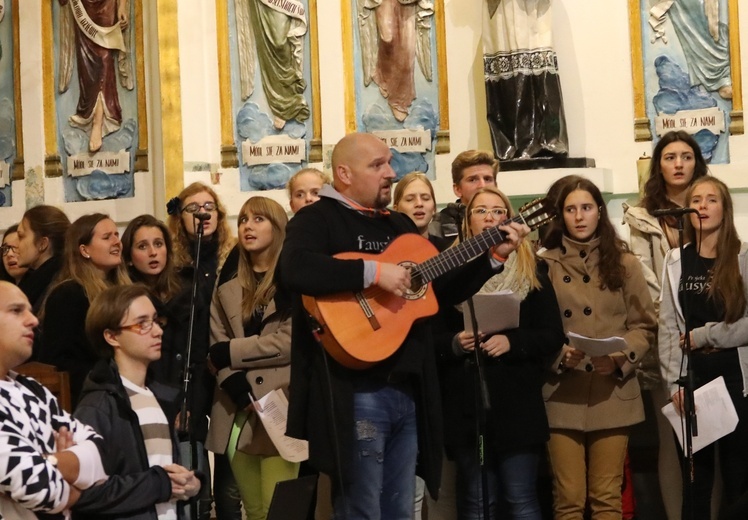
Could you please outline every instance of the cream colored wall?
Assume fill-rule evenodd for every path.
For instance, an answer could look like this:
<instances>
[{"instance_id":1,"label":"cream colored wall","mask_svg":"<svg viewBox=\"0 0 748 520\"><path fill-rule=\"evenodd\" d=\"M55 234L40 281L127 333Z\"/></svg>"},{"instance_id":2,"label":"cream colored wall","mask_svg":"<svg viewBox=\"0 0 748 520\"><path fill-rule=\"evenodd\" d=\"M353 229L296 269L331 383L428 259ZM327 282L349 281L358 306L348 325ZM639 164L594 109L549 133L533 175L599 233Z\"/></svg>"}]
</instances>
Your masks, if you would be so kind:
<instances>
[{"instance_id":1,"label":"cream colored wall","mask_svg":"<svg viewBox=\"0 0 748 520\"><path fill-rule=\"evenodd\" d=\"M571 155L595 158L597 169L587 172L612 196L611 213L617 217L621 202L637 190L635 161L643 152L651 153L651 143L634 143L631 75L627 3L595 0L553 0L554 38L559 60ZM196 180L211 183L209 171L192 171L198 165L209 164L211 170L220 172L217 188L233 215L250 194L240 192L237 169L220 169L220 142L215 4L206 0L178 0L185 184ZM480 34L482 1L445 0L451 139L451 152L437 157L436 193L440 205L453 199L449 166L456 153L469 148L491 148L486 121ZM41 198L34 195L44 158L43 135L40 7L49 0L24 0L19 7L21 31L21 79L27 180L14 182L14 208L0 208L0 228L18 219L25 208L25 198L32 202ZM157 69L149 66L146 81L150 91L149 108L151 171L136 174L136 199L64 204L61 179L43 179L43 199L48 203L59 205L73 217L93 211L108 211L122 224L141 212L155 212L163 216L163 194L155 201L154 193L162 193L163 164L161 160ZM345 133L344 88L340 1L318 0L318 8L323 144L332 145ZM735 189L748 188L748 136L730 137L731 164L713 166L711 171ZM541 193L557 177L569 173L568 169L500 174L499 185L512 195ZM155 1L143 0L146 17L146 49L151 64L156 56ZM741 226L748 230L748 197L737 190L736 198ZM748 30L742 31L743 69L748 69ZM284 191L263 192L288 206ZM748 27L748 10L741 11L741 27Z\"/></svg>"}]
</instances>

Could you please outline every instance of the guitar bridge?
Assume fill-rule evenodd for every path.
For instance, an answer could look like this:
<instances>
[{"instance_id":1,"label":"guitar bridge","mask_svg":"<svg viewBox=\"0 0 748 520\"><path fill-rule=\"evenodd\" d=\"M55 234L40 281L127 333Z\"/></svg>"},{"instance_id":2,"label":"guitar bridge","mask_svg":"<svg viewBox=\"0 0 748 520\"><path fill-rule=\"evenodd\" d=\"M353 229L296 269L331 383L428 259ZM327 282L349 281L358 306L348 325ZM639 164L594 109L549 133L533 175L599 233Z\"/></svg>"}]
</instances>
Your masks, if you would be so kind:
<instances>
[{"instance_id":1,"label":"guitar bridge","mask_svg":"<svg viewBox=\"0 0 748 520\"><path fill-rule=\"evenodd\" d=\"M371 307L368 302L364 296L361 292L356 292L355 296L361 308L369 322L373 330L377 330L381 328L381 326L376 317Z\"/></svg>"}]
</instances>

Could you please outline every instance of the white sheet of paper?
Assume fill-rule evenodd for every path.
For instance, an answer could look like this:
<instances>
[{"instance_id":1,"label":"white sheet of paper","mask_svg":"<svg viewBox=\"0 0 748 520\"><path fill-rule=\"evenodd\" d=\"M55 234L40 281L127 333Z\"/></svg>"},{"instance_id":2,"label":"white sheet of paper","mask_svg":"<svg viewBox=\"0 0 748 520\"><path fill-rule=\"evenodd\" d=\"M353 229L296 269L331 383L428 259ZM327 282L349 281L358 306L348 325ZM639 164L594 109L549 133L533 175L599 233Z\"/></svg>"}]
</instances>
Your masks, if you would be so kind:
<instances>
[{"instance_id":1,"label":"white sheet of paper","mask_svg":"<svg viewBox=\"0 0 748 520\"><path fill-rule=\"evenodd\" d=\"M612 354L626 349L626 344L624 339L618 336L600 339L587 337L571 332L567 334L570 341L570 345L574 348L583 352L590 357L597 356L603 356Z\"/></svg>"},{"instance_id":2,"label":"white sheet of paper","mask_svg":"<svg viewBox=\"0 0 748 520\"><path fill-rule=\"evenodd\" d=\"M282 458L290 462L300 462L308 459L308 443L309 442L285 436L288 412L288 402L284 393L280 390L276 389L257 401L262 408L262 412L257 412L270 438L279 452Z\"/></svg>"},{"instance_id":3,"label":"white sheet of paper","mask_svg":"<svg viewBox=\"0 0 748 520\"><path fill-rule=\"evenodd\" d=\"M722 376L721 376L694 391L695 407L698 435L693 437L692 447L694 453L711 444L720 438L734 431L738 423L738 417ZM682 448L684 443L680 416L673 403L669 403L662 408L662 412L671 424Z\"/></svg>"},{"instance_id":4,"label":"white sheet of paper","mask_svg":"<svg viewBox=\"0 0 748 520\"><path fill-rule=\"evenodd\" d=\"M520 301L518 296L513 292L508 290L489 293L479 293L472 296L479 330L485 334L491 334L519 327L519 313ZM472 333L472 325L471 316L467 302L463 302L464 331Z\"/></svg>"}]
</instances>

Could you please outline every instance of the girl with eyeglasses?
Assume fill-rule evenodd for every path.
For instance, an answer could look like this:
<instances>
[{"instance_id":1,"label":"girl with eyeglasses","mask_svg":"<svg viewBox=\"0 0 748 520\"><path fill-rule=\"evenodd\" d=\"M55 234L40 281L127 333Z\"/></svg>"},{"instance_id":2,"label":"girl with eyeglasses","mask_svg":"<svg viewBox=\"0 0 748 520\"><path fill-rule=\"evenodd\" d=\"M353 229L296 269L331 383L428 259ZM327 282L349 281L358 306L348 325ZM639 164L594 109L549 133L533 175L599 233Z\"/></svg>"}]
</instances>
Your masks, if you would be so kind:
<instances>
[{"instance_id":1,"label":"girl with eyeglasses","mask_svg":"<svg viewBox=\"0 0 748 520\"><path fill-rule=\"evenodd\" d=\"M563 340L563 330L554 291L548 278L546 263L536 261L530 242L525 240L505 261L503 271L490 278L478 292L485 294L510 289L520 300L519 327L490 334L481 334L478 342L485 369L484 373L490 404L486 419L485 465L488 473L490 518L541 519L541 510L536 490L539 460L549 433L541 391L546 363L560 350ZM476 443L476 371L473 334L465 331L463 313L455 307L440 308L440 319L436 320L435 333L442 371L446 455L456 462L457 503L458 517L462 519L483 519L481 474ZM466 208L465 237L471 237L503 223L515 215L508 198L493 186L477 190Z\"/></svg>"},{"instance_id":2,"label":"girl with eyeglasses","mask_svg":"<svg viewBox=\"0 0 748 520\"><path fill-rule=\"evenodd\" d=\"M121 260L121 243L118 229L114 221L105 214L95 213L82 216L70 225L65 238L64 261L59 279L51 289L43 305L43 312L41 318L42 342L38 357L39 361L50 364L70 373L72 403L77 403L84 378L97 360L85 335L85 319L92 300L107 288L131 283L125 267Z\"/></svg>"},{"instance_id":3,"label":"girl with eyeglasses","mask_svg":"<svg viewBox=\"0 0 748 520\"><path fill-rule=\"evenodd\" d=\"M161 518L184 519L184 501L196 495L202 485L194 473L181 465L174 423L178 407L177 392L151 377L148 372L149 366L160 358L164 323L157 314L148 289L142 284L107 288L94 299L86 317L86 334L99 359L87 377L74 416L97 431L111 448L103 453L102 460L108 479L76 502L73 514L77 520L104 518L115 520L147 520Z\"/></svg>"},{"instance_id":4,"label":"girl with eyeglasses","mask_svg":"<svg viewBox=\"0 0 748 520\"><path fill-rule=\"evenodd\" d=\"M18 225L12 225L5 232L2 239L2 246L0 250L2 253L2 266L0 266L0 279L8 281L18 285L29 268L20 267L18 260L18 247L19 243L17 230Z\"/></svg>"},{"instance_id":5,"label":"girl with eyeglasses","mask_svg":"<svg viewBox=\"0 0 748 520\"><path fill-rule=\"evenodd\" d=\"M208 370L206 362L209 344L210 318L210 303L217 276L233 247L236 241L228 225L226 209L212 188L200 182L195 182L186 187L167 204L168 224L173 243L174 263L185 287L191 291L193 281L197 232L199 222L203 222L203 231L197 276L198 284L197 288L192 348L190 357L193 365L191 385L192 393L187 397L190 410L189 428L194 439L202 445L206 438L215 380ZM215 504L217 515L221 518L241 520L241 508L240 501L226 457L218 456L215 460ZM181 369L175 365L176 373L170 374L170 380L182 377ZM189 296L185 303L185 312L189 313ZM182 359L186 361L187 351L181 351ZM186 350L186 339L182 347ZM201 446L200 451L207 454Z\"/></svg>"},{"instance_id":6,"label":"girl with eyeglasses","mask_svg":"<svg viewBox=\"0 0 748 520\"><path fill-rule=\"evenodd\" d=\"M224 206L213 189L205 184L195 182L183 189L178 196L171 200L167 206L168 216L168 226L171 232L174 243L175 264L178 270L188 269L194 262L193 258L198 220L197 214L206 214L211 217L203 222L203 242L201 246L201 253L205 258L201 257L201 271L214 274L219 270L232 248L235 242L227 221L227 214Z\"/></svg>"},{"instance_id":7,"label":"girl with eyeglasses","mask_svg":"<svg viewBox=\"0 0 748 520\"><path fill-rule=\"evenodd\" d=\"M592 519L622 518L621 494L624 464L630 427L644 420L644 409L635 369L652 343L656 332L656 321L653 303L639 262L615 232L599 189L589 180L581 178L572 182L563 183L557 199L558 219L544 240L545 251L538 254L549 264L549 273L560 307L564 331L599 339L617 336L624 339L625 348L605 356L587 356L567 343L552 364L543 391L551 431L548 452L553 479L554 519L559 520L582 519L588 503Z\"/></svg>"},{"instance_id":8,"label":"girl with eyeglasses","mask_svg":"<svg viewBox=\"0 0 748 520\"><path fill-rule=\"evenodd\" d=\"M286 461L278 453L256 413L256 400L279 388L287 394L290 376L291 333L290 300L276 288L275 271L285 235L287 215L278 203L265 197L249 198L240 210L238 220L238 257L235 263L229 260L220 274L211 305L211 344L208 361L218 378L206 447L215 453L227 455L239 487L248 520L260 520L266 517L276 482L296 478L300 464Z\"/></svg>"}]
</instances>

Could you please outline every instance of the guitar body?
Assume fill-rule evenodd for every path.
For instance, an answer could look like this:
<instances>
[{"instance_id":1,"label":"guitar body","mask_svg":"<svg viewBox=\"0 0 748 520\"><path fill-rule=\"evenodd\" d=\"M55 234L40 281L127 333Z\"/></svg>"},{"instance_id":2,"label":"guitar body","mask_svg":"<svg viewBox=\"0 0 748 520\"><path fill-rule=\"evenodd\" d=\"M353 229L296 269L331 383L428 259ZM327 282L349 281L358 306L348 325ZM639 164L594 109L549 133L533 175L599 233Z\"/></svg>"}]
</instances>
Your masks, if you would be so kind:
<instances>
[{"instance_id":1,"label":"guitar body","mask_svg":"<svg viewBox=\"0 0 748 520\"><path fill-rule=\"evenodd\" d=\"M365 369L390 357L401 346L415 321L434 314L438 311L438 303L430 283L413 288L401 298L374 285L359 293L341 293L317 297L303 296L302 300L305 308L321 325L318 337L327 352L340 364L350 369ZM413 233L398 236L381 254L372 254L347 252L334 255L339 259L359 259L398 264L409 268L437 255L438 251L428 240L419 235Z\"/></svg>"},{"instance_id":2,"label":"guitar body","mask_svg":"<svg viewBox=\"0 0 748 520\"><path fill-rule=\"evenodd\" d=\"M506 238L498 226L484 230L478 235L471 237L441 253L426 239L416 234L399 235L381 254L343 253L334 256L340 259L361 259L398 264L411 269L412 286L408 293L400 297L374 286L357 293L345 293L318 297L302 296L304 307L319 324L314 333L328 353L343 366L353 369L365 369L390 357L402 344L416 320L436 313L439 307L429 281L468 262ZM553 205L543 198L526 203L511 220L534 229L556 217Z\"/></svg>"}]
</instances>

